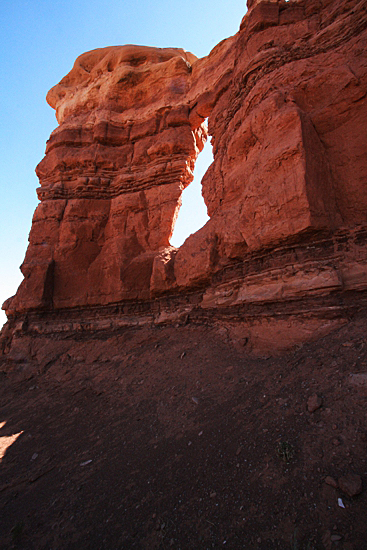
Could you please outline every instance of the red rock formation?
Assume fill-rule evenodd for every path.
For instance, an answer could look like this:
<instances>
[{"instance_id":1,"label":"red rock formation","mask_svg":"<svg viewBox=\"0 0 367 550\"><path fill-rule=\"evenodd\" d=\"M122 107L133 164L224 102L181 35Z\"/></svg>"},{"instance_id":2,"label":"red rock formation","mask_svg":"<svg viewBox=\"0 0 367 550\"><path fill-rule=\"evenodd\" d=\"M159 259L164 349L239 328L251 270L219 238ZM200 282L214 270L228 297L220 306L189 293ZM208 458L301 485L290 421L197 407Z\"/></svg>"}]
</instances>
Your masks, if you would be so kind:
<instances>
[{"instance_id":1,"label":"red rock formation","mask_svg":"<svg viewBox=\"0 0 367 550\"><path fill-rule=\"evenodd\" d=\"M262 1L255 5L243 19L236 41L230 43L227 58L233 59L230 85L226 85L219 99L213 100L219 89L214 90L209 126L214 148L214 162L203 178L203 193L211 219L203 230L186 241L176 257L176 276L182 287L207 276L210 257L218 264L227 263L229 258L242 258L247 252L271 246L290 238L294 239L306 232L365 224L367 207L367 141L362 137L367 124L366 94L367 90L366 7L363 2L272 2ZM201 253L204 245L205 258Z\"/></svg>"},{"instance_id":2,"label":"red rock formation","mask_svg":"<svg viewBox=\"0 0 367 550\"><path fill-rule=\"evenodd\" d=\"M235 337L249 339L259 347L285 346L325 332L346 319L348 309L357 303L351 292L367 290L366 214L367 210L367 146L364 136L367 125L367 11L365 2L357 0L252 0L237 34L219 44L207 57L199 60L182 50L129 46L100 49L79 56L72 71L48 93L48 101L56 110L60 125L51 135L44 160L38 165L40 204L35 213L26 258L22 268L25 278L15 297L7 301L4 306L12 321L41 332L110 328L133 323L158 323L193 318L225 321ZM191 180L194 162L206 137L204 122L208 115L215 160L201 182L210 220L177 250L168 244L183 189ZM41 309L51 322L49 328L36 314Z\"/></svg>"},{"instance_id":3,"label":"red rock formation","mask_svg":"<svg viewBox=\"0 0 367 550\"><path fill-rule=\"evenodd\" d=\"M201 122L190 126L188 107L184 100L190 87L191 65L197 57L178 49L163 49L135 46L101 48L82 55L77 59L71 72L47 94L47 100L55 109L60 126L53 132L47 144L46 155L36 169L42 186L37 190L41 202L34 215L28 251L22 269L25 279L16 296L6 306L9 313L41 308L60 308L116 302L126 298L148 298L153 259L161 247L168 246L182 191L192 180L194 162L206 139L206 131Z\"/></svg>"}]
</instances>

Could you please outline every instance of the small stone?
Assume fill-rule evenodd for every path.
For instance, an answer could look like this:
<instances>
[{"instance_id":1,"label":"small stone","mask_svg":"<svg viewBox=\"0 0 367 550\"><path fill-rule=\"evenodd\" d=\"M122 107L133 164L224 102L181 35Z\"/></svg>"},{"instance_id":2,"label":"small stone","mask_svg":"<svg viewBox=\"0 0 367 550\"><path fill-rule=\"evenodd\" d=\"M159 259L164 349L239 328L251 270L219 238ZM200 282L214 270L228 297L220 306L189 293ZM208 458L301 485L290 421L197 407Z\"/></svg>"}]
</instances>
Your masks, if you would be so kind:
<instances>
[{"instance_id":1,"label":"small stone","mask_svg":"<svg viewBox=\"0 0 367 550\"><path fill-rule=\"evenodd\" d=\"M333 543L334 542L341 540L343 538L339 535L331 535L330 539Z\"/></svg>"},{"instance_id":2,"label":"small stone","mask_svg":"<svg viewBox=\"0 0 367 550\"><path fill-rule=\"evenodd\" d=\"M322 405L323 403L323 399L319 396L316 394L312 394L308 399L307 404L307 408L310 413L312 413L319 409Z\"/></svg>"},{"instance_id":3,"label":"small stone","mask_svg":"<svg viewBox=\"0 0 367 550\"><path fill-rule=\"evenodd\" d=\"M181 353L180 358L183 359L185 357L186 353L185 351Z\"/></svg>"},{"instance_id":4,"label":"small stone","mask_svg":"<svg viewBox=\"0 0 367 550\"><path fill-rule=\"evenodd\" d=\"M332 550L331 549L331 533L329 530L325 532L322 537L322 541L324 548Z\"/></svg>"},{"instance_id":5,"label":"small stone","mask_svg":"<svg viewBox=\"0 0 367 550\"><path fill-rule=\"evenodd\" d=\"M242 451L242 447L241 446L239 447L238 448L236 452L236 456L238 456Z\"/></svg>"},{"instance_id":6,"label":"small stone","mask_svg":"<svg viewBox=\"0 0 367 550\"><path fill-rule=\"evenodd\" d=\"M352 374L350 375L348 380L350 384L358 386L367 386L367 373L360 373L356 374Z\"/></svg>"},{"instance_id":7,"label":"small stone","mask_svg":"<svg viewBox=\"0 0 367 550\"><path fill-rule=\"evenodd\" d=\"M196 404L199 404L199 399L195 397L192 397L192 401Z\"/></svg>"},{"instance_id":8,"label":"small stone","mask_svg":"<svg viewBox=\"0 0 367 550\"><path fill-rule=\"evenodd\" d=\"M211 492L210 494L210 498L215 498L216 496L216 492Z\"/></svg>"},{"instance_id":9,"label":"small stone","mask_svg":"<svg viewBox=\"0 0 367 550\"><path fill-rule=\"evenodd\" d=\"M347 475L339 478L338 481L339 488L347 495L350 497L356 496L362 492L362 480L360 476L356 474L347 474Z\"/></svg>"},{"instance_id":10,"label":"small stone","mask_svg":"<svg viewBox=\"0 0 367 550\"><path fill-rule=\"evenodd\" d=\"M332 444L335 446L339 446L340 444L340 440L336 438L335 437L332 441Z\"/></svg>"},{"instance_id":11,"label":"small stone","mask_svg":"<svg viewBox=\"0 0 367 550\"><path fill-rule=\"evenodd\" d=\"M38 456L38 453L34 453L32 456L31 460L36 460Z\"/></svg>"},{"instance_id":12,"label":"small stone","mask_svg":"<svg viewBox=\"0 0 367 550\"><path fill-rule=\"evenodd\" d=\"M327 476L324 481L327 484L337 489L338 485L335 479L330 476Z\"/></svg>"}]
</instances>

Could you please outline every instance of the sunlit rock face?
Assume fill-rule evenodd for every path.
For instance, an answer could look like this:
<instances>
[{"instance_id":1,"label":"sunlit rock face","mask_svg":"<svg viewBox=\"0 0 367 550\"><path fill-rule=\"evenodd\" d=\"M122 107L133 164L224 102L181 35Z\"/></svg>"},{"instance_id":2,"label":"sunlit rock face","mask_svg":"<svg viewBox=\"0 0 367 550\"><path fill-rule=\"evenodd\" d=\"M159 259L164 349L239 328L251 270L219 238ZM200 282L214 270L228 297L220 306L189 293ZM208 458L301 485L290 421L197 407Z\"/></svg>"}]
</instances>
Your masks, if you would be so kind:
<instances>
[{"instance_id":1,"label":"sunlit rock face","mask_svg":"<svg viewBox=\"0 0 367 550\"><path fill-rule=\"evenodd\" d=\"M7 307L10 312L50 306L58 308L115 302L123 299L148 298L153 259L161 248L168 246L182 191L192 181L194 162L206 139L206 130L202 122L190 124L186 98L191 85L191 63L197 59L194 55L179 49L163 49L129 45L98 49L81 55L68 75L48 93L47 100L56 111L59 126L51 135L47 144L46 155L37 168L41 186L37 191L41 202L34 215L28 251L22 268L25 278L16 296Z\"/></svg>"},{"instance_id":2,"label":"sunlit rock face","mask_svg":"<svg viewBox=\"0 0 367 550\"><path fill-rule=\"evenodd\" d=\"M275 2L254 0L248 3L250 9L243 19L239 33L213 50L207 59L197 61L193 68L214 64L217 70L220 65L224 76L230 67L230 78L219 81L203 99L203 108L210 111L209 126L214 152L214 162L202 180L203 195L211 218L205 227L187 240L176 256L175 273L180 286L190 285L193 281L208 280L208 275L229 261L243 258L250 253L295 239L311 239L310 232L366 224L367 200L367 162L365 132L367 121L367 54L366 7L363 2L340 0Z\"/></svg>"},{"instance_id":3,"label":"sunlit rock face","mask_svg":"<svg viewBox=\"0 0 367 550\"><path fill-rule=\"evenodd\" d=\"M301 341L341 322L348 315L341 305L341 296L352 296L351 291L367 291L366 217L367 207L367 158L365 131L367 124L367 9L364 0L251 0L237 34L219 43L207 57L200 59L180 49L161 49L138 46L121 46L94 50L79 57L70 73L48 93L47 100L55 110L59 124L48 141L46 155L38 167L40 204L34 215L29 246L22 269L25 278L15 297L3 305L14 322L27 312L58 312L110 307L108 326L118 326L116 312L131 311L131 322L170 322L178 316L217 319L226 315L240 323L248 338L276 348L279 338L285 346L299 336ZM214 159L203 179L202 190L210 219L202 229L188 238L178 250L168 245L183 189L192 179L193 164L206 138L205 120L208 116ZM131 304L137 304L150 314L142 321L134 321ZM279 321L274 312L277 307L292 320Z\"/></svg>"}]
</instances>

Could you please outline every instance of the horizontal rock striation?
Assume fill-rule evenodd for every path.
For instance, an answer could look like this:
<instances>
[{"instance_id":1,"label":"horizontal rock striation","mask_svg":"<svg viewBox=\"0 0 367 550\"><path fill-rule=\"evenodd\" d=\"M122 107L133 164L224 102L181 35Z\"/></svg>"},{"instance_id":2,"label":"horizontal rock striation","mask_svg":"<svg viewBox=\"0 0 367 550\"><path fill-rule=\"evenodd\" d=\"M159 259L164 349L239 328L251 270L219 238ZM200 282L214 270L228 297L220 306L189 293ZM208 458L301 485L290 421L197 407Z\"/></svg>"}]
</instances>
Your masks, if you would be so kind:
<instances>
[{"instance_id":1,"label":"horizontal rock striation","mask_svg":"<svg viewBox=\"0 0 367 550\"><path fill-rule=\"evenodd\" d=\"M338 231L333 234L321 233L313 239L311 244L307 241L283 244L275 249L254 252L243 261L226 266L212 277L211 284L185 292L178 292L148 300L127 300L112 304L44 311L28 311L11 318L3 330L2 347L8 361L22 364L32 356L33 340L83 339L88 334L120 331L128 327L161 327L172 324L178 327L188 324L208 324L216 326L223 338L235 346L257 353L274 353L323 335L347 322L351 317L364 315L367 304L367 229L360 228L353 231Z\"/></svg>"},{"instance_id":2,"label":"horizontal rock striation","mask_svg":"<svg viewBox=\"0 0 367 550\"><path fill-rule=\"evenodd\" d=\"M193 322L220 323L234 339L261 350L283 348L319 335L341 324L365 302L367 285L367 148L364 131L367 126L367 9L364 1L354 0L252 0L237 34L221 42L206 58L199 59L184 50L123 46L95 50L79 56L71 72L48 93L47 100L56 111L59 127L51 134L44 159L36 169L41 185L37 192L41 202L34 215L28 251L21 271L26 276L16 295L4 304L10 321L3 333L3 350L9 356L26 335L69 334L80 331L113 330L129 325ZM190 183L195 161L207 137L205 122L207 116L215 159L202 180L202 190L210 220L177 250L169 244L183 189Z\"/></svg>"},{"instance_id":3,"label":"horizontal rock striation","mask_svg":"<svg viewBox=\"0 0 367 550\"><path fill-rule=\"evenodd\" d=\"M236 40L228 44L227 58L233 59L230 83L224 87L218 100L218 90L214 90L209 125L214 152L214 162L203 178L203 194L211 218L204 229L188 239L177 255L175 272L180 286L190 285L192 281L207 278L208 272L232 259L242 258L251 251L269 247L288 239L302 239L304 233L366 224L367 190L367 169L366 142L363 136L367 121L366 97L367 91L367 12L364 2L325 1L321 2L261 2L255 3L243 20ZM201 253L205 241L205 254ZM207 96L204 103L211 103Z\"/></svg>"},{"instance_id":4,"label":"horizontal rock striation","mask_svg":"<svg viewBox=\"0 0 367 550\"><path fill-rule=\"evenodd\" d=\"M36 170L42 186L37 190L40 202L33 219L29 247L22 268L25 279L16 296L5 306L10 314L32 309L62 308L113 302L127 298L148 298L153 259L159 249L168 245L183 189L192 181L194 162L206 139L206 127L201 123L191 125L185 97L190 87L191 64L197 58L184 50L152 48L137 46L120 46L100 49L84 54L77 59L71 72L47 94L47 100L55 109L60 125L52 134L47 144L46 155Z\"/></svg>"}]
</instances>

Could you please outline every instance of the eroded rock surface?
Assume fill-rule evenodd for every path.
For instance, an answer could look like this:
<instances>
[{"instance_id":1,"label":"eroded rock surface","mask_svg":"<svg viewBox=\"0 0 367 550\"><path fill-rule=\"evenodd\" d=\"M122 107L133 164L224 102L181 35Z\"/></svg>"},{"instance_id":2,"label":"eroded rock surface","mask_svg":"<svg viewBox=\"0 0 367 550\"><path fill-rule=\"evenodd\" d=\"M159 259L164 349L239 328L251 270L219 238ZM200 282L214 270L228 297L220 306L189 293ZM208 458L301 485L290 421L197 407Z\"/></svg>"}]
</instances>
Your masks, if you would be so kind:
<instances>
[{"instance_id":1,"label":"eroded rock surface","mask_svg":"<svg viewBox=\"0 0 367 550\"><path fill-rule=\"evenodd\" d=\"M238 34L223 41L203 60L183 50L127 46L104 48L81 55L68 75L46 97L56 112L60 126L51 134L45 157L37 169L41 184L26 257L22 268L25 278L18 291L4 306L10 319L3 349L10 350L12 338L30 331L51 333L109 329L134 324L211 321L225 326L233 338L262 350L282 348L323 334L347 320L350 312L364 303L367 284L366 214L367 210L367 147L365 137L367 122L367 10L364 0L269 1L255 0L249 3ZM211 220L176 250L169 243L183 188L191 182L194 162L206 138L205 120L208 116L215 160L202 180L203 194Z\"/></svg>"},{"instance_id":2,"label":"eroded rock surface","mask_svg":"<svg viewBox=\"0 0 367 550\"><path fill-rule=\"evenodd\" d=\"M177 49L162 49L137 46L117 46L92 51L82 55L77 59L71 72L47 94L47 101L55 108L59 126L52 134L47 144L46 155L36 169L42 186L37 191L41 201L34 215L28 251L22 268L25 278L15 298L6 306L9 313L41 308L61 308L117 302L123 299L148 298L153 258L162 247L168 246L182 191L192 180L194 162L206 139L206 129L201 123L190 125L188 107L184 101L191 84L191 63L197 59L193 54Z\"/></svg>"},{"instance_id":3,"label":"eroded rock surface","mask_svg":"<svg viewBox=\"0 0 367 550\"><path fill-rule=\"evenodd\" d=\"M230 83L224 87L222 95L212 101L213 106L209 119L209 132L212 136L215 160L203 178L203 193L211 220L203 230L188 240L177 255L177 275L180 285L189 284L196 277L201 278L208 274L208 258L215 258L216 264L227 263L228 259L244 258L248 252L263 249L291 238L301 239L305 232L351 227L366 223L367 187L366 140L362 137L367 123L366 95L367 87L366 27L367 23L366 5L362 2L325 1L321 2L263 2L256 2L244 19L235 41L229 43L227 57L233 60ZM210 243L201 264L191 250L201 250L204 241ZM186 273L181 266L184 262L187 266Z\"/></svg>"}]
</instances>

